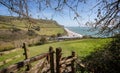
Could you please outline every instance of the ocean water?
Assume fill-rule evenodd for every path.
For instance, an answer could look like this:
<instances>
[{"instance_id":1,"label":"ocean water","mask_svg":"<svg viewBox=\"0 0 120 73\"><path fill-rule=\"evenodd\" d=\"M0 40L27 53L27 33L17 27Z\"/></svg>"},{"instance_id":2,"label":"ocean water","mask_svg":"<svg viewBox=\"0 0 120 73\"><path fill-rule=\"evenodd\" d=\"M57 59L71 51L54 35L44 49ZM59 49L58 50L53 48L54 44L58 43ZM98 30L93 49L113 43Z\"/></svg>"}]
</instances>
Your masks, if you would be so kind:
<instances>
[{"instance_id":1,"label":"ocean water","mask_svg":"<svg viewBox=\"0 0 120 73\"><path fill-rule=\"evenodd\" d=\"M90 27L65 27L72 31L82 35L85 36L85 35L95 37L108 37L110 36L101 35L103 34L98 34L99 30L100 29L94 29L94 30Z\"/></svg>"}]
</instances>

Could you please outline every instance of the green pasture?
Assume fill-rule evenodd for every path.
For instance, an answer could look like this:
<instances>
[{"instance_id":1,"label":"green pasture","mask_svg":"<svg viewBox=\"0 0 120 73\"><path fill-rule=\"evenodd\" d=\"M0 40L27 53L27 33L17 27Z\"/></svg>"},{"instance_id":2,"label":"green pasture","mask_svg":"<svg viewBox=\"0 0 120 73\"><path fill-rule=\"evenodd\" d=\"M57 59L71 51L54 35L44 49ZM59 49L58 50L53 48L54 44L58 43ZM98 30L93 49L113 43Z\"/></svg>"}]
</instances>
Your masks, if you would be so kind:
<instances>
[{"instance_id":1,"label":"green pasture","mask_svg":"<svg viewBox=\"0 0 120 73\"><path fill-rule=\"evenodd\" d=\"M93 51L98 49L97 48L101 47L110 42L112 40L108 38L107 39L103 38L105 39L82 39L78 40L64 41L51 43L37 46L29 47L28 47L30 54L31 57L42 53L48 52L50 46L52 46L54 49L55 51L55 48L59 47L63 48L62 49L63 56L67 56L71 54L71 51L75 51L77 53L75 54L83 58L84 57L88 56L91 52L95 52ZM0 57L0 62L13 57L17 55L21 55L21 57L13 60L14 61L11 61L8 63L1 66L0 65L0 69L7 66L18 62L24 60L23 51L23 49L22 49L18 50L18 51L7 54Z\"/></svg>"}]
</instances>

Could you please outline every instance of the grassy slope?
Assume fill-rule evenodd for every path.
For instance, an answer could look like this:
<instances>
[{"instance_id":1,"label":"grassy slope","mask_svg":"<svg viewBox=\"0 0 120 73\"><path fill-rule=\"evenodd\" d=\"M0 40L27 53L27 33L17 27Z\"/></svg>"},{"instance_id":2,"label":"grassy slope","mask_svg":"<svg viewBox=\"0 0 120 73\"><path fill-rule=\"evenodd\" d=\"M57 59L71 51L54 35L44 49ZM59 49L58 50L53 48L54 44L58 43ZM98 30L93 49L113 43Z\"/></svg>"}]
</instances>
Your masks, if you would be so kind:
<instances>
[{"instance_id":1,"label":"grassy slope","mask_svg":"<svg viewBox=\"0 0 120 73\"><path fill-rule=\"evenodd\" d=\"M40 38L39 34L40 35L48 35L46 36L57 35L59 33L63 34L64 32L65 34L64 28L60 26L57 22L52 20L34 19L30 19L30 21L26 20L28 19L23 18L21 19L17 17L5 16L0 16L0 51L3 51L12 49L16 48L16 46L14 43L15 40L19 45L17 47L19 47L23 42L20 43L21 39L23 41L29 39L38 39L35 37L39 36L38 41L33 41L36 43L38 43ZM33 32L32 31L33 35L31 36L29 36L28 31L28 27L31 23L33 30L32 28ZM40 31L35 30L36 27L41 29L40 30ZM29 41L30 43L34 44L31 40L31 42ZM13 28L14 29L15 32L13 32ZM16 30L15 29L19 30L19 31L15 31Z\"/></svg>"},{"instance_id":2,"label":"grassy slope","mask_svg":"<svg viewBox=\"0 0 120 73\"><path fill-rule=\"evenodd\" d=\"M63 51L63 55L65 56L70 55L70 54L72 50L76 52L78 56L82 57L86 57L87 56L92 52L93 52L95 48L100 47L100 46L105 44L109 42L111 39L82 39L80 40L66 41L59 42L47 44L38 46L29 47L30 55L31 57L37 55L41 53L44 53L48 51L49 46L53 46L54 48L61 47ZM13 56L21 54L22 56L23 50L22 49L18 51L13 53L7 54L3 56L0 57L0 61L4 61L5 59L13 57ZM19 61L24 59L23 55L21 58L15 59L9 63L5 65L0 67L0 68L5 67L11 64L13 64Z\"/></svg>"},{"instance_id":3,"label":"grassy slope","mask_svg":"<svg viewBox=\"0 0 120 73\"><path fill-rule=\"evenodd\" d=\"M45 20L41 19L40 20L34 19L33 18L31 24L34 26L40 26L41 31L40 29L40 31L37 31L33 30L36 32L40 35L50 35L60 33L64 33L64 32L63 28L59 25L58 24L56 21L49 20ZM18 28L23 30L27 30L28 21L25 19L23 19L21 20L16 17L4 16L0 16L0 29L10 29L14 26L13 25Z\"/></svg>"}]
</instances>

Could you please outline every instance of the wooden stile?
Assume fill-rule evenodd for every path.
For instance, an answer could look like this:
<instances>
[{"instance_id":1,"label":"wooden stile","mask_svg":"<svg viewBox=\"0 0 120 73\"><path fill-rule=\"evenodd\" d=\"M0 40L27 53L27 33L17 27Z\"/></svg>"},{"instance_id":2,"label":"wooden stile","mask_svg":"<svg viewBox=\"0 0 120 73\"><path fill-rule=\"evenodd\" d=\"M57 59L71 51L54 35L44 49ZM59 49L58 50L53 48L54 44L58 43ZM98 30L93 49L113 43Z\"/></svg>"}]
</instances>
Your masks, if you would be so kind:
<instances>
[{"instance_id":1,"label":"wooden stile","mask_svg":"<svg viewBox=\"0 0 120 73\"><path fill-rule=\"evenodd\" d=\"M45 54L41 54L36 56L29 59L27 59L23 61L17 63L8 67L4 69L0 70L0 73L9 73L15 70L17 70L29 64L30 63L37 61L44 58L50 54L48 53L43 53Z\"/></svg>"},{"instance_id":2,"label":"wooden stile","mask_svg":"<svg viewBox=\"0 0 120 73\"><path fill-rule=\"evenodd\" d=\"M72 69L71 73L76 73L75 68L75 63L74 65L75 60L73 59L71 63L71 69ZM76 52L72 51L72 55L70 56L75 57L75 53Z\"/></svg>"},{"instance_id":3,"label":"wooden stile","mask_svg":"<svg viewBox=\"0 0 120 73\"><path fill-rule=\"evenodd\" d=\"M62 49L60 48L56 48L56 73L61 73L60 68L61 67L60 63L62 52L61 54Z\"/></svg>"},{"instance_id":4,"label":"wooden stile","mask_svg":"<svg viewBox=\"0 0 120 73\"><path fill-rule=\"evenodd\" d=\"M29 49L27 47L26 43L23 43L23 47L24 51L23 55L25 56L25 60L29 58L29 53L28 55ZM27 66L26 71L29 71L30 69L30 65L31 67L30 63L27 65L25 66Z\"/></svg>"},{"instance_id":5,"label":"wooden stile","mask_svg":"<svg viewBox=\"0 0 120 73\"><path fill-rule=\"evenodd\" d=\"M29 58L28 49L27 50L27 46L24 42L23 46L25 58L25 60L17 63L8 67L4 69L0 70L0 73L13 73L21 68L25 66L27 66L27 68L25 72L26 73L76 73L75 62L78 66L79 65L80 68L82 68L81 71L83 73L85 69L85 66L83 65L78 61L76 55L75 57L75 53L76 52L72 51L71 56L65 57L62 58L62 49L60 48L56 48L56 57L55 57L54 56L54 52L53 47L49 47L49 52L38 55L31 58ZM30 69L30 64L33 62L37 62L35 61L39 61L36 65L31 68ZM55 59L56 58L56 62L54 62Z\"/></svg>"},{"instance_id":6,"label":"wooden stile","mask_svg":"<svg viewBox=\"0 0 120 73\"><path fill-rule=\"evenodd\" d=\"M50 58L50 67L51 73L55 73L54 70L55 72L54 67L54 54L53 47L51 47L49 48Z\"/></svg>"}]
</instances>

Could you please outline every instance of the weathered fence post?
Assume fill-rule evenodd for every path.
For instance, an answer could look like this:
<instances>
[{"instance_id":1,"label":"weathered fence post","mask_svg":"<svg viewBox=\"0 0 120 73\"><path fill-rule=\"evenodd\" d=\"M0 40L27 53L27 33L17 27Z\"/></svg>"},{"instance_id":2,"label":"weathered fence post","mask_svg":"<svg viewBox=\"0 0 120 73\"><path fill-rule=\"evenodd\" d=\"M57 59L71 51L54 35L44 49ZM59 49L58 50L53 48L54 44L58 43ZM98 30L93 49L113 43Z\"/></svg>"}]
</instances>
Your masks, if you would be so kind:
<instances>
[{"instance_id":1,"label":"weathered fence post","mask_svg":"<svg viewBox=\"0 0 120 73\"><path fill-rule=\"evenodd\" d=\"M25 55L25 60L29 58L28 50L29 51L27 48L27 47L26 43L23 43L23 47L24 51L23 55ZM30 64L27 64L29 65L25 65L27 66L26 71L29 71L30 69Z\"/></svg>"},{"instance_id":2,"label":"weathered fence post","mask_svg":"<svg viewBox=\"0 0 120 73\"><path fill-rule=\"evenodd\" d=\"M54 70L54 54L53 47L51 47L49 48L50 58L50 67L51 73L55 73Z\"/></svg>"},{"instance_id":3,"label":"weathered fence post","mask_svg":"<svg viewBox=\"0 0 120 73\"><path fill-rule=\"evenodd\" d=\"M76 52L72 51L72 55L73 59L71 63L71 67L72 71L71 73L76 73L75 68L74 61L75 63L74 56L75 58L75 53Z\"/></svg>"},{"instance_id":4,"label":"weathered fence post","mask_svg":"<svg viewBox=\"0 0 120 73\"><path fill-rule=\"evenodd\" d=\"M60 68L61 67L60 64L61 57L62 53L61 54L62 49L60 48L56 48L56 73L61 73Z\"/></svg>"}]
</instances>

